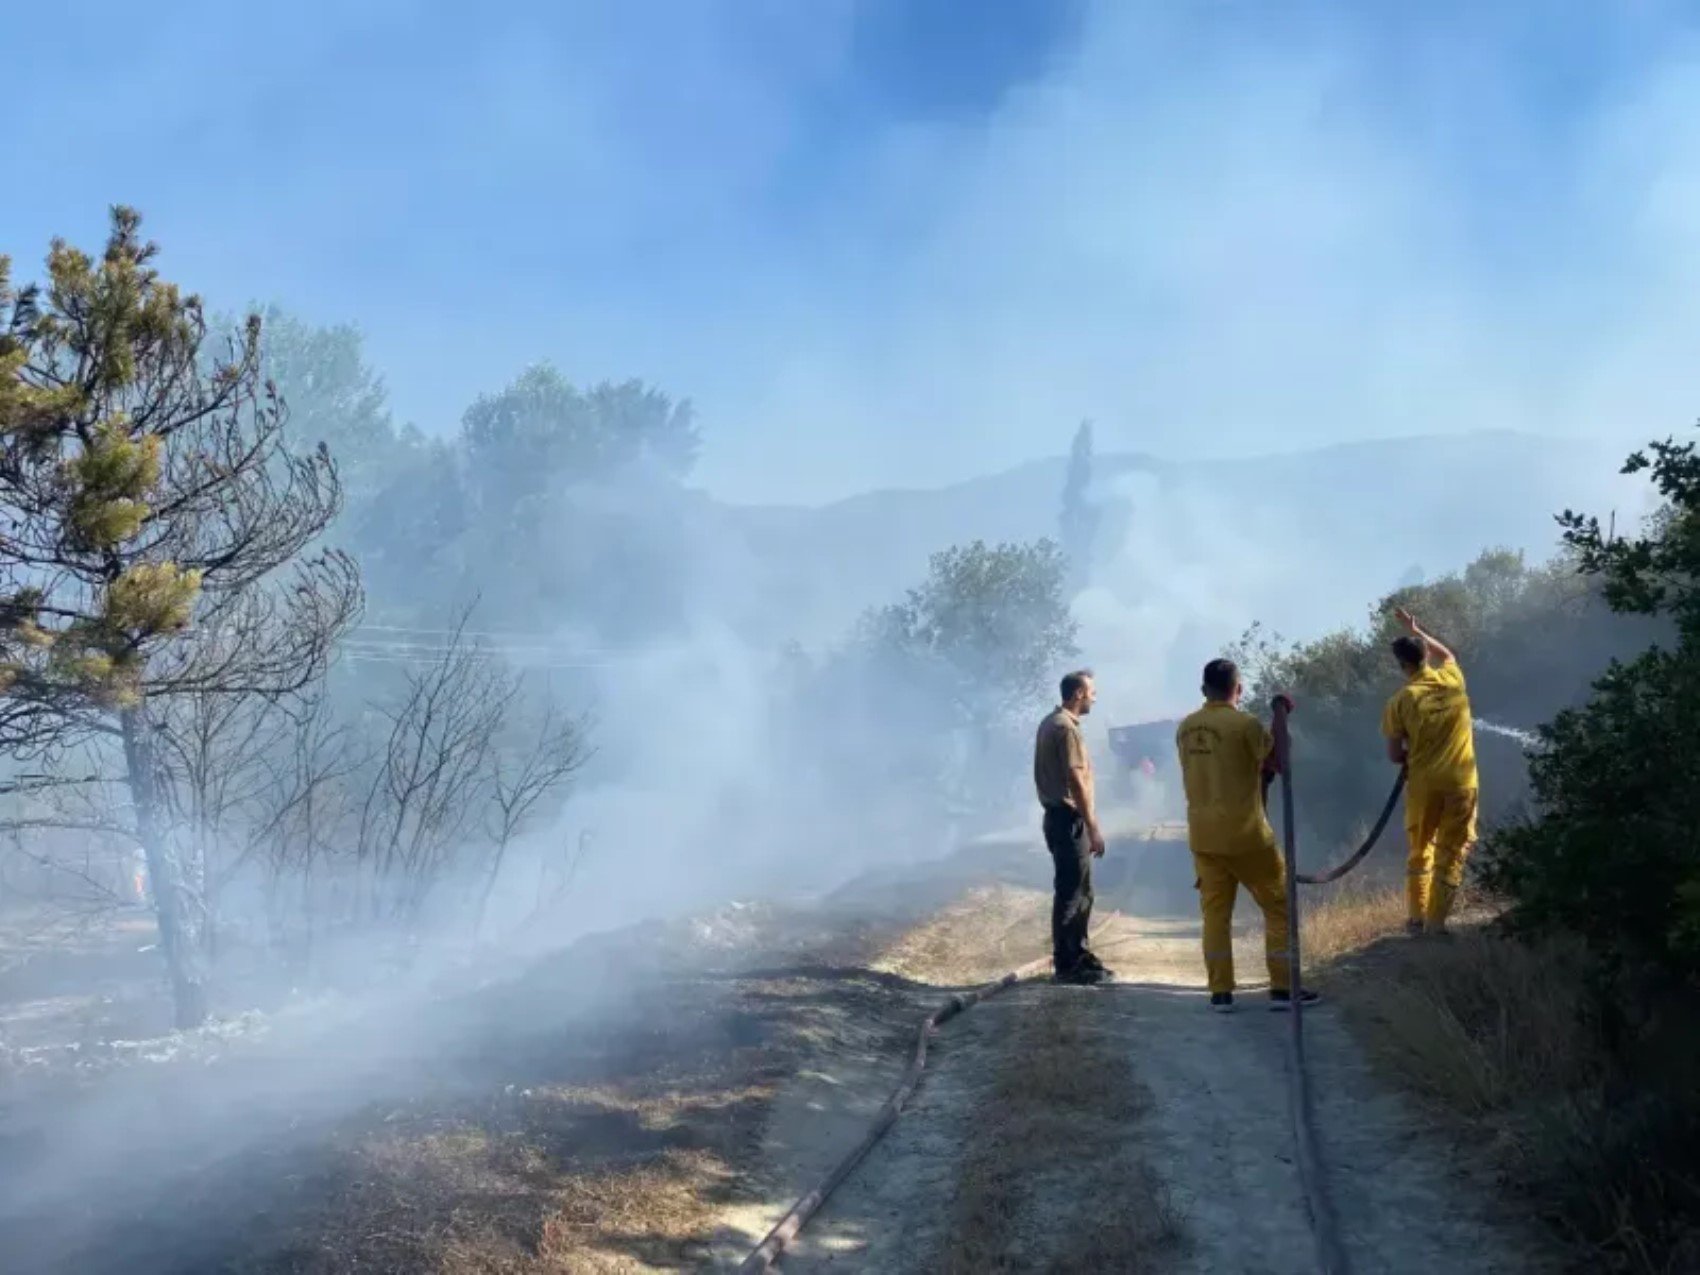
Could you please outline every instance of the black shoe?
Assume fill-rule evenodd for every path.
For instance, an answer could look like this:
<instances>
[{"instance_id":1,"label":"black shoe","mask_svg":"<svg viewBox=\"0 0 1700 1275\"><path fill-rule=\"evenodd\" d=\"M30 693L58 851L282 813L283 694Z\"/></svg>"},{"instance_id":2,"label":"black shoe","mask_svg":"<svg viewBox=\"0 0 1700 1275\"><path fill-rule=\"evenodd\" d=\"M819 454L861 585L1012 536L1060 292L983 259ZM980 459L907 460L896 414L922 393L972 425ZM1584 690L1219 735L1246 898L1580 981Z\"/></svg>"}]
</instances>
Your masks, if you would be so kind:
<instances>
[{"instance_id":1,"label":"black shoe","mask_svg":"<svg viewBox=\"0 0 1700 1275\"><path fill-rule=\"evenodd\" d=\"M1421 936L1425 930L1424 921L1420 919L1409 919L1405 924L1406 933L1411 936Z\"/></svg>"},{"instance_id":2,"label":"black shoe","mask_svg":"<svg viewBox=\"0 0 1700 1275\"><path fill-rule=\"evenodd\" d=\"M1235 1009L1234 995L1230 992L1224 993L1212 993L1210 999L1210 1008L1216 1013L1232 1013Z\"/></svg>"},{"instance_id":3,"label":"black shoe","mask_svg":"<svg viewBox=\"0 0 1700 1275\"><path fill-rule=\"evenodd\" d=\"M1269 994L1269 1006L1272 1011L1287 1011L1291 1009L1294 997L1287 991L1271 990ZM1301 989L1298 995L1298 1001L1301 1008L1308 1009L1318 1004L1321 999L1320 994L1310 989Z\"/></svg>"},{"instance_id":4,"label":"black shoe","mask_svg":"<svg viewBox=\"0 0 1700 1275\"><path fill-rule=\"evenodd\" d=\"M1081 964L1070 970L1056 972L1053 977L1053 982L1058 984L1090 986L1104 982L1106 977L1103 971L1089 968Z\"/></svg>"},{"instance_id":5,"label":"black shoe","mask_svg":"<svg viewBox=\"0 0 1700 1275\"><path fill-rule=\"evenodd\" d=\"M1088 951L1083 953L1078 963L1080 968L1094 970L1108 978L1114 978L1114 971L1104 965L1095 954Z\"/></svg>"}]
</instances>

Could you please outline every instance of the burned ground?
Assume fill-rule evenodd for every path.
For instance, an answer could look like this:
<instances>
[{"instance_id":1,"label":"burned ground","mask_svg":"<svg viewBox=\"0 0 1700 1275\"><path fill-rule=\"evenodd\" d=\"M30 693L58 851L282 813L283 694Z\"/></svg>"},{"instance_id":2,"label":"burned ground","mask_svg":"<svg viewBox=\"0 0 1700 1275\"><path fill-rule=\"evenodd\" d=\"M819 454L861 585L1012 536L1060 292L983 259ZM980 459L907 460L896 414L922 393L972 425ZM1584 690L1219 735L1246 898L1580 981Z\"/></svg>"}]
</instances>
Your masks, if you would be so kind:
<instances>
[{"instance_id":1,"label":"burned ground","mask_svg":"<svg viewBox=\"0 0 1700 1275\"><path fill-rule=\"evenodd\" d=\"M879 1077L908 1049L915 1020L940 994L928 977L956 959L947 940L927 957L924 919L962 893L964 876L1002 858L985 855L892 880L862 880L817 907L731 906L711 915L605 935L541 958L517 976L492 966L457 970L434 987L387 1000L357 997L106 1051L31 1043L15 1050L0 1109L0 1179L19 1185L0 1206L0 1247L15 1270L44 1272L628 1270L693 1268L744 1248L748 1235L722 1222L790 1187L767 1172L789 1127L806 1162L822 1131L774 1110L802 1076L819 1078L832 1102L837 1076ZM1023 951L1043 945L1044 919L1023 913L1017 921ZM126 933L104 959L120 961L138 936ZM983 952L978 969L1003 960L1008 943ZM101 994L124 1004L122 980ZM99 1011L100 999L55 1013ZM1031 872L1030 851L1011 870Z\"/></svg>"},{"instance_id":2,"label":"burned ground","mask_svg":"<svg viewBox=\"0 0 1700 1275\"><path fill-rule=\"evenodd\" d=\"M0 1173L12 1185L0 1214L0 1249L21 1272L623 1272L728 1269L854 1144L902 1071L920 1018L950 993L1041 956L1047 947L1046 861L1033 849L982 847L955 863L865 878L814 907L747 906L596 939L545 956L515 976L500 966L462 969L411 999L348 1002L258 1034L179 1041L175 1058L85 1069L30 1068L8 1081ZM1258 1254L1268 1270L1306 1269L1309 1242L1292 1174L1275 1015L1224 1020L1202 1011L1194 919L1131 919L1112 905L1164 898L1177 868L1175 845L1141 841L1113 845L1095 944L1128 981L1109 990L1021 986L946 1026L910 1111L808 1230L786 1269L978 1270L1029 1257L1040 1269L1223 1270ZM1405 1108L1373 1083L1343 1032L1321 1019L1313 1043L1328 1096L1321 1111L1346 1176L1354 1248L1403 1268L1506 1269L1507 1242L1462 1194L1465 1178L1425 1142Z\"/></svg>"}]
</instances>

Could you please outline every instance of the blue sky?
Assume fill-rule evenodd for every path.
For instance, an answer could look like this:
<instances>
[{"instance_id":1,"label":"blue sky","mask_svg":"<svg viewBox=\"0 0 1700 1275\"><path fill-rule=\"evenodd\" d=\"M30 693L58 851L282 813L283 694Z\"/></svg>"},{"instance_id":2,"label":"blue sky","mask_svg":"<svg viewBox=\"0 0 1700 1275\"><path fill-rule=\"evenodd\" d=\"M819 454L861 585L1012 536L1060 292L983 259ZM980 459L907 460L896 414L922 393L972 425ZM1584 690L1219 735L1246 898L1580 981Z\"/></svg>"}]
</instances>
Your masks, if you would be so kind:
<instances>
[{"instance_id":1,"label":"blue sky","mask_svg":"<svg viewBox=\"0 0 1700 1275\"><path fill-rule=\"evenodd\" d=\"M1673 4L1240 5L1091 0L514 0L502 5L82 3L9 13L5 40L14 122L0 139L0 246L28 273L54 233L93 242L112 201L141 207L171 275L223 307L274 301L310 320L358 322L399 415L431 431L453 430L467 403L544 357L580 381L638 375L697 402L707 438L703 482L734 499L821 500L871 486L941 483L1062 450L1078 418L1094 417L1104 443L1193 457L1490 426L1633 437L1682 429L1700 410L1693 353L1700 294L1700 25Z\"/></svg>"}]
</instances>

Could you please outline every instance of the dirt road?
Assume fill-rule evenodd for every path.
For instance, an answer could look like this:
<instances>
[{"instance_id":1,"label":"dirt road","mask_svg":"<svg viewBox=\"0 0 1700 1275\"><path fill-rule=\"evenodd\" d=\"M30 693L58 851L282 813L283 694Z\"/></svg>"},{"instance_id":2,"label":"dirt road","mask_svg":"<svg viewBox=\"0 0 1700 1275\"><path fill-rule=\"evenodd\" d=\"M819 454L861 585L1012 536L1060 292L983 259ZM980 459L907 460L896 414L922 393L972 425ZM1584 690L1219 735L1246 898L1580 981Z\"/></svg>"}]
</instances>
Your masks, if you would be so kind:
<instances>
[{"instance_id":1,"label":"dirt road","mask_svg":"<svg viewBox=\"0 0 1700 1275\"><path fill-rule=\"evenodd\" d=\"M1044 856L1029 843L869 879L808 908L734 907L664 927L642 926L413 1002L381 1003L284 1039L282 1020L247 1052L220 1040L171 1042L181 1057L92 1079L21 1073L1 1085L0 1174L0 1243L8 1270L176 1275L184 1271L615 1272L731 1268L864 1130L905 1064L914 1024L953 987L980 983L1044 953L1048 906ZM924 1082L904 1118L811 1227L784 1269L993 1275L1000 1271L1292 1272L1310 1270L1310 1238L1291 1160L1278 1016L1253 1008L1228 1018L1204 1010L1193 922L1104 918L1094 943L1126 981L1100 990L1025 985L979 1006L940 1033ZM1358 1271L1529 1271L1518 1240L1489 1223L1462 1171L1376 1079L1326 1010L1309 1019L1324 1141ZM1118 903L1150 915L1191 900L1170 853L1105 872L1101 912Z\"/></svg>"},{"instance_id":2,"label":"dirt road","mask_svg":"<svg viewBox=\"0 0 1700 1275\"><path fill-rule=\"evenodd\" d=\"M1232 1017L1207 1012L1192 921L1116 921L1101 929L1097 946L1124 976L1119 985L1093 990L1026 985L984 1004L943 1032L928 1076L904 1119L814 1223L784 1269L788 1272L1094 1270L1296 1273L1314 1271L1314 1250L1294 1165L1283 1069L1284 1016L1266 1012L1260 993ZM1336 1016L1321 1009L1306 1019L1321 1133L1350 1258L1358 1272L1489 1272L1534 1270L1516 1233L1486 1213L1463 1161L1424 1135L1420 1115L1379 1083ZM1055 1073L1069 1068L1081 1076L1079 1120L1024 1111L1035 1091L1056 1106ZM1044 897L1001 896L998 911L1039 913ZM746 1210L737 1223L753 1233L783 1210ZM1260 970L1249 934L1241 942L1241 979Z\"/></svg>"}]
</instances>

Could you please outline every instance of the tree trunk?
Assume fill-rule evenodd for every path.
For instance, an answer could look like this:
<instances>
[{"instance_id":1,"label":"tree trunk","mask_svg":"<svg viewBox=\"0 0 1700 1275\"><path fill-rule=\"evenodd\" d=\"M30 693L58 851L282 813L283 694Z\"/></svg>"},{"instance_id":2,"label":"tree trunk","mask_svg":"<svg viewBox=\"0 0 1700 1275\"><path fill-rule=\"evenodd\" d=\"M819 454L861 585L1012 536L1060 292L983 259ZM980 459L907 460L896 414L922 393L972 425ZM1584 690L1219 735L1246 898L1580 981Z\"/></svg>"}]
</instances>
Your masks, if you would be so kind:
<instances>
[{"instance_id":1,"label":"tree trunk","mask_svg":"<svg viewBox=\"0 0 1700 1275\"><path fill-rule=\"evenodd\" d=\"M505 835L496 843L492 864L481 893L474 922L473 937L475 942L481 939L489 905L498 881L503 865L509 838Z\"/></svg>"},{"instance_id":2,"label":"tree trunk","mask_svg":"<svg viewBox=\"0 0 1700 1275\"><path fill-rule=\"evenodd\" d=\"M173 991L175 1025L182 1031L203 1025L208 1013L206 959L202 920L204 913L197 874L189 871L171 842L156 781L152 746L145 709L133 709L123 712L121 720L128 784L136 814L137 830L147 862L162 949Z\"/></svg>"}]
</instances>

